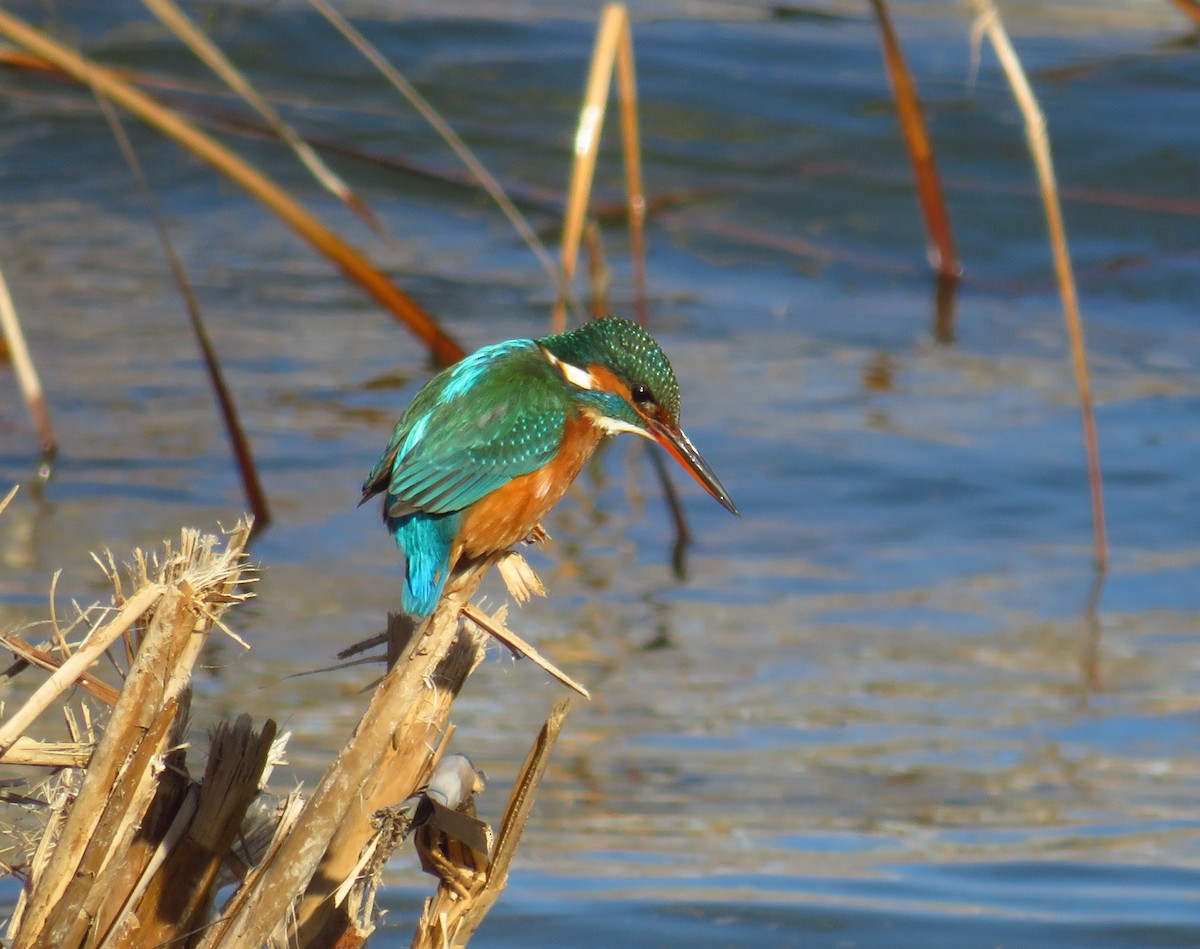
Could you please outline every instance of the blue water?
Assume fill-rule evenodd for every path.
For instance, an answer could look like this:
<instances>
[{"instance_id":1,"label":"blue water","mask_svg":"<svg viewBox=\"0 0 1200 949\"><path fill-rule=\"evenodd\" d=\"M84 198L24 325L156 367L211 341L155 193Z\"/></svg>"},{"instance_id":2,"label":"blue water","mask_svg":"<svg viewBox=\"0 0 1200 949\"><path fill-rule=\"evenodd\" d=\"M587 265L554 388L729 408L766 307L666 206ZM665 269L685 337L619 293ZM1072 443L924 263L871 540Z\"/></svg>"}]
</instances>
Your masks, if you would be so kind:
<instances>
[{"instance_id":1,"label":"blue water","mask_svg":"<svg viewBox=\"0 0 1200 949\"><path fill-rule=\"evenodd\" d=\"M897 5L893 13L925 101L964 270L951 343L937 343L924 233L866 5L830 5L827 16L766 16L760 7L644 10L634 27L647 192L672 199L648 220L649 320L681 377L684 424L745 515L738 521L677 476L694 539L681 580L669 563L673 537L653 471L632 439L608 447L546 524L555 543L529 556L551 592L512 621L594 694L568 718L506 893L477 936L480 945L1124 947L1200 946L1200 703L1200 323L1196 322L1200 85L1195 36L1169 3L1023 5L1004 12L1047 116L1086 327L1104 476L1112 564L1095 604L1091 513L1073 377L1034 178L1013 100L988 51L973 83L967 17L936 4ZM29 484L38 453L11 374L0 375L0 484L26 482L0 523L0 626L43 620L51 574L61 568L59 612L104 590L88 551L156 545L184 524L231 524L244 505L193 344L139 195L87 97L41 79L1 72L0 262L21 311L63 449L53 479L39 491ZM359 484L430 366L415 342L260 208L153 134L130 123L243 413L276 520L252 550L264 573L257 600L232 618L253 651L216 642L197 681L196 724L246 710L295 732L281 787L314 780L358 719L370 671L289 679L377 629L399 596L400 560L373 512L355 509ZM556 241L561 192L593 33L591 5L381 13L360 23L513 190L545 240ZM546 331L553 292L535 260L486 201L460 186L331 154L395 236L385 243L319 192L279 146L226 136L382 265L470 347ZM208 10L213 35L304 132L456 172L438 138L306 8L249 5ZM456 740L490 775L480 814L495 824L525 749L559 690L521 663L492 656L455 704ZM133 4L56 4L57 14L98 59L210 82ZM404 945L429 881L402 852L389 870L379 945ZM632 311L624 224L605 222L614 311ZM620 198L619 150L610 121L597 184L603 199Z\"/></svg>"}]
</instances>

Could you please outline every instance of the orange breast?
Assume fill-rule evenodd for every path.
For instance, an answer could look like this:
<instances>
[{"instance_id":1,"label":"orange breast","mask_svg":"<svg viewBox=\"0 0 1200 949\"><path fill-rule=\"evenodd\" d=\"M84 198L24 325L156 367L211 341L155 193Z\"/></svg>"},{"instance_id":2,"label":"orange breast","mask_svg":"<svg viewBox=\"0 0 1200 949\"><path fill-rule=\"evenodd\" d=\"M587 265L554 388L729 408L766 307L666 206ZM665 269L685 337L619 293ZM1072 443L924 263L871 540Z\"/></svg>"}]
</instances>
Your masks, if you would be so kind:
<instances>
[{"instance_id":1,"label":"orange breast","mask_svg":"<svg viewBox=\"0 0 1200 949\"><path fill-rule=\"evenodd\" d=\"M603 432L582 414L567 420L562 444L555 458L543 468L515 479L466 508L451 562L455 563L462 556L473 558L503 550L523 539L560 499L578 474L603 437Z\"/></svg>"}]
</instances>

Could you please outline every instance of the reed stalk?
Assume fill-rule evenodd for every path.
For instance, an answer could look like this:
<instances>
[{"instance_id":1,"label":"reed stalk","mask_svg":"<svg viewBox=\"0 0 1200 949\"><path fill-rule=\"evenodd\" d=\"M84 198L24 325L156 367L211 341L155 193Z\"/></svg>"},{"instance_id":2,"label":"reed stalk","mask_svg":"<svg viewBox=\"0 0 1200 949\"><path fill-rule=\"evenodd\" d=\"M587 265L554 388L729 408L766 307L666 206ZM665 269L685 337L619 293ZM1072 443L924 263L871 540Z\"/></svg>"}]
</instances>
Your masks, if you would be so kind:
<instances>
[{"instance_id":1,"label":"reed stalk","mask_svg":"<svg viewBox=\"0 0 1200 949\"><path fill-rule=\"evenodd\" d=\"M8 354L12 362L22 394L28 408L40 441L42 456L42 476L48 476L49 468L57 451L57 443L51 423L40 380L28 348L18 314L2 270L0 270L0 334L7 345Z\"/></svg>"},{"instance_id":2,"label":"reed stalk","mask_svg":"<svg viewBox=\"0 0 1200 949\"><path fill-rule=\"evenodd\" d=\"M212 42L172 0L143 0L144 5L168 28L235 93L254 109L272 131L289 146L303 165L324 188L340 200L378 234L384 236L386 232L382 224L342 178L335 173L293 127L289 125L219 48Z\"/></svg>"},{"instance_id":3,"label":"reed stalk","mask_svg":"<svg viewBox=\"0 0 1200 949\"><path fill-rule=\"evenodd\" d=\"M928 235L928 250L931 264L940 280L957 281L961 271L935 160L933 145L926 126L916 84L908 67L884 0L871 0L879 27L881 44L903 134L912 167Z\"/></svg>"},{"instance_id":4,"label":"reed stalk","mask_svg":"<svg viewBox=\"0 0 1200 949\"><path fill-rule=\"evenodd\" d=\"M436 109L397 68L326 0L309 0L310 4L338 30L406 99L446 143L467 168L472 177L492 199L539 261L563 298L570 300L569 286L533 228L508 196L501 185Z\"/></svg>"},{"instance_id":5,"label":"reed stalk","mask_svg":"<svg viewBox=\"0 0 1200 949\"><path fill-rule=\"evenodd\" d=\"M1197 26L1200 26L1200 3L1195 0L1172 0L1175 6L1188 17L1192 19Z\"/></svg>"},{"instance_id":6,"label":"reed stalk","mask_svg":"<svg viewBox=\"0 0 1200 949\"><path fill-rule=\"evenodd\" d=\"M242 557L251 527L242 521L222 549L190 530L158 559L135 553L132 595L124 596L118 575L111 573L114 604L22 707L0 727L0 760L11 765L66 768L42 837L30 859L28 880L8 932L13 949L143 949L177 943L206 949L281 944L313 947L361 945L374 928L374 892L387 855L407 836L414 817L389 826L380 815L401 813L416 800L455 731L449 719L454 700L491 636L529 655L540 667L586 695L583 689L502 624L468 602L493 560L472 563L453 575L436 613L417 628L405 617L393 617L388 627L396 660L379 684L359 725L307 802L294 795L276 805L258 803L279 750L273 721L257 729L246 715L218 725L209 744L208 765L200 781L188 777L186 727L192 671L212 629L226 629L220 614L248 597ZM424 945L432 927L454 935L447 944L464 945L500 893L567 704L560 704L541 733L515 787L494 848L485 824L447 811L421 833L423 861L434 834L463 833L479 875L471 894L463 891L452 865L429 855L431 869L444 868L442 888L463 902L419 926L414 944ZM103 653L130 631L134 659L100 735L80 734L74 742L42 742L24 733ZM243 882L224 906L214 909L215 894L231 872Z\"/></svg>"},{"instance_id":7,"label":"reed stalk","mask_svg":"<svg viewBox=\"0 0 1200 949\"><path fill-rule=\"evenodd\" d=\"M199 304L136 152L124 130L117 113L107 99L98 95L97 100L147 206L173 278L182 298L192 332L203 361L242 484L244 495L252 516L253 532L257 534L269 525L271 518L269 507L249 442L244 431L233 395L226 382L219 358L206 328Z\"/></svg>"},{"instance_id":8,"label":"reed stalk","mask_svg":"<svg viewBox=\"0 0 1200 949\"><path fill-rule=\"evenodd\" d=\"M621 117L621 128L626 180L626 204L634 272L635 310L639 323L646 324L644 224L646 208L641 172L640 139L637 117L637 99L632 41L628 12L623 3L610 3L604 7L598 29L574 142L574 155L561 237L560 262L565 283L569 286L575 274L595 172L612 76L617 75ZM560 297L555 306L552 321L552 332L564 331L566 323L565 298Z\"/></svg>"},{"instance_id":9,"label":"reed stalk","mask_svg":"<svg viewBox=\"0 0 1200 949\"><path fill-rule=\"evenodd\" d=\"M994 48L1024 119L1026 135L1037 175L1046 216L1058 285L1064 311L1081 411L1094 527L1094 556L1098 571L1105 572L1108 559L1102 480L1093 399L1090 385L1082 321L1055 178L1046 121L997 10L991 0L974 0L978 16L975 28L977 35L986 35Z\"/></svg>"}]
</instances>

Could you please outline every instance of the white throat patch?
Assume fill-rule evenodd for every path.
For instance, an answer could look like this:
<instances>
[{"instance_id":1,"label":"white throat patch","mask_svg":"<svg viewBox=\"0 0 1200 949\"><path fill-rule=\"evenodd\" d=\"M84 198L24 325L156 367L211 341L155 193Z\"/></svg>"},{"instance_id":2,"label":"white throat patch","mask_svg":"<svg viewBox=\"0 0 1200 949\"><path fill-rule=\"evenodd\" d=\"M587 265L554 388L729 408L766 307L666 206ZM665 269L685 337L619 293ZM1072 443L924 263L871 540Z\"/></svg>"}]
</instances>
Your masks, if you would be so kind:
<instances>
[{"instance_id":1,"label":"white throat patch","mask_svg":"<svg viewBox=\"0 0 1200 949\"><path fill-rule=\"evenodd\" d=\"M642 436L653 441L653 436L645 430L621 420L611 418L594 411L588 411L586 414L596 427L600 429L607 437L621 433L630 433Z\"/></svg>"}]
</instances>

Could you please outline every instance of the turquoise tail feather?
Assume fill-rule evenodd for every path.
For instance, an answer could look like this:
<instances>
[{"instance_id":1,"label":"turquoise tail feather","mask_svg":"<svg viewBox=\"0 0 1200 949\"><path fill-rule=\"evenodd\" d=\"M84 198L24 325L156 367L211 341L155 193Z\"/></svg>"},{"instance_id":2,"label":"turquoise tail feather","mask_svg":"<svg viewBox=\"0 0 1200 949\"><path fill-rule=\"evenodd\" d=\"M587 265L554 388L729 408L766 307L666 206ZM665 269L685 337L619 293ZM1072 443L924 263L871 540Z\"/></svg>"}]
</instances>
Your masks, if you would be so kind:
<instances>
[{"instance_id":1,"label":"turquoise tail feather","mask_svg":"<svg viewBox=\"0 0 1200 949\"><path fill-rule=\"evenodd\" d=\"M460 521L460 512L439 515L415 512L399 518L387 518L387 526L406 559L405 581L402 598L402 607L407 614L422 618L432 614L440 598L450 571L449 556Z\"/></svg>"}]
</instances>

